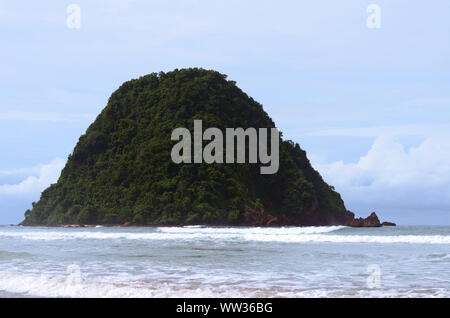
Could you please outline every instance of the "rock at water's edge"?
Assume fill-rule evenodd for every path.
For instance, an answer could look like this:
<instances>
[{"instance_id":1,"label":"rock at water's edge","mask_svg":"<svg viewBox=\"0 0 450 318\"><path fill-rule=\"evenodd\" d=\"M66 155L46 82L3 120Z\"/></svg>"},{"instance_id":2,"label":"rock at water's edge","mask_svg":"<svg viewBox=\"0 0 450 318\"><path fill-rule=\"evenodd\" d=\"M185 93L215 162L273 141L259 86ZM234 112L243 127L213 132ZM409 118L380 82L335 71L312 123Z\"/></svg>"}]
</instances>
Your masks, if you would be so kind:
<instances>
[{"instance_id":1,"label":"rock at water's edge","mask_svg":"<svg viewBox=\"0 0 450 318\"><path fill-rule=\"evenodd\" d=\"M396 226L396 224L391 222L385 222L381 223L378 218L375 212L373 212L366 218L350 218L345 224L345 226L356 227L372 227L391 226ZM349 210L348 213L352 213Z\"/></svg>"},{"instance_id":2,"label":"rock at water's edge","mask_svg":"<svg viewBox=\"0 0 450 318\"><path fill-rule=\"evenodd\" d=\"M382 226L375 212L373 212L366 218L356 218L345 223L346 226L355 227L380 227Z\"/></svg>"}]
</instances>

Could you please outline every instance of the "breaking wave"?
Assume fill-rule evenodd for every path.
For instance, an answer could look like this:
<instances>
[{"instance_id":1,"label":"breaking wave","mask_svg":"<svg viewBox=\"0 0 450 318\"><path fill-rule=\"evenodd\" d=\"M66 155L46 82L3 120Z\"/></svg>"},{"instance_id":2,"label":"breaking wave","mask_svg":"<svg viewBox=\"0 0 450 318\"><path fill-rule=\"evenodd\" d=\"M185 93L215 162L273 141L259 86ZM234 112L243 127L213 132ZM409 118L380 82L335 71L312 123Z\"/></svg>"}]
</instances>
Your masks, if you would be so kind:
<instances>
[{"instance_id":1,"label":"breaking wave","mask_svg":"<svg viewBox=\"0 0 450 318\"><path fill-rule=\"evenodd\" d=\"M283 227L279 228L215 227L167 227L153 228L148 232L124 231L107 231L92 229L83 230L61 229L57 231L46 231L26 230L11 232L13 231L0 231L0 237L6 237L30 240L60 240L91 239L106 240L110 239L123 240L224 240L266 242L295 243L312 243L316 242L339 243L378 243L382 244L397 243L424 244L450 244L450 235L372 235L340 234L339 230L346 228L343 226L330 226L328 227Z\"/></svg>"},{"instance_id":2,"label":"breaking wave","mask_svg":"<svg viewBox=\"0 0 450 318\"><path fill-rule=\"evenodd\" d=\"M95 298L152 298L156 297L163 298L179 297L198 298L221 297L229 298L242 297L337 297L345 298L350 297L448 297L448 292L445 288L413 289L401 289L395 288L383 290L374 290L357 288L345 290L337 286L333 288L307 289L253 288L238 286L215 286L211 285L179 286L173 283L161 283L157 284L141 283L130 283L114 281L113 279L100 281L74 277L60 274L56 275L42 274L27 274L12 272L0 271L0 297L3 291L13 294L47 297L71 297L80 298L84 297Z\"/></svg>"},{"instance_id":3,"label":"breaking wave","mask_svg":"<svg viewBox=\"0 0 450 318\"><path fill-rule=\"evenodd\" d=\"M396 236L358 235L305 235L284 237L269 235L264 236L256 235L246 235L245 238L250 241L271 242L303 243L310 242L346 243L378 243L382 244L391 243L400 243L423 244L450 244L450 236L432 235L400 235Z\"/></svg>"}]
</instances>

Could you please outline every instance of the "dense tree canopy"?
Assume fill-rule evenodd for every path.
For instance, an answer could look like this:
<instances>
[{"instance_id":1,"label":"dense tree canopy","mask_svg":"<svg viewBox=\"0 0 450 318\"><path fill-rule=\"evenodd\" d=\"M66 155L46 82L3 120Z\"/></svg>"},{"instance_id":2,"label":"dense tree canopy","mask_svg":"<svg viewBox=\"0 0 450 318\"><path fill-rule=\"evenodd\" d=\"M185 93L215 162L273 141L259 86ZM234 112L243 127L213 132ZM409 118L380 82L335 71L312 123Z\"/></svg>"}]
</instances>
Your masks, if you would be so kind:
<instances>
[{"instance_id":1,"label":"dense tree canopy","mask_svg":"<svg viewBox=\"0 0 450 318\"><path fill-rule=\"evenodd\" d=\"M25 222L30 224L95 223L116 224L126 222L141 224L249 224L247 209L257 210L292 223L301 222L303 216L315 212L315 223L342 222L340 218L346 213L345 206L338 193L323 181L319 173L312 168L303 149L291 141L280 141L280 167L276 174L260 175L260 164L174 164L169 156L175 142L170 139L173 129L184 126L192 131L194 119L202 119L204 127L217 127L224 130L228 127L276 127L261 105L239 89L233 81L227 81L226 76L217 72L194 68L178 70L166 73L154 73L126 82L111 95L107 105L81 137L62 172L58 181L43 192L39 201L25 213Z\"/></svg>"}]
</instances>

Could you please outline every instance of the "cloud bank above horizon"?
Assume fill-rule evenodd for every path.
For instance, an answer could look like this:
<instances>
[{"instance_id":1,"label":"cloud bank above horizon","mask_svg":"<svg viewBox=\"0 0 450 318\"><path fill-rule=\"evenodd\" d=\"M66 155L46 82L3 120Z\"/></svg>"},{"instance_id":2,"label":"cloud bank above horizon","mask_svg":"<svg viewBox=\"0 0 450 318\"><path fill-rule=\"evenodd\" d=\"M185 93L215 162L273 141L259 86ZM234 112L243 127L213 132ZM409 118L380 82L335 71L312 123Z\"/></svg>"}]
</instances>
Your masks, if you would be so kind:
<instances>
[{"instance_id":1,"label":"cloud bank above horizon","mask_svg":"<svg viewBox=\"0 0 450 318\"><path fill-rule=\"evenodd\" d=\"M57 158L46 164L41 164L34 167L14 170L7 170L0 171L0 180L16 179L19 178L20 182L12 183L3 181L0 185L0 199L3 209L0 210L0 216L1 224L16 224L23 220L24 210L31 208L31 203L39 200L42 191L57 181L64 166L66 161L60 158Z\"/></svg>"},{"instance_id":2,"label":"cloud bank above horizon","mask_svg":"<svg viewBox=\"0 0 450 318\"><path fill-rule=\"evenodd\" d=\"M450 140L445 137L434 136L427 138L418 146L407 149L392 136L379 136L374 142L367 154L363 156L355 163L346 163L341 160L328 163L315 156L311 158L312 164L329 184L333 185L342 196L348 208L366 206L371 206L375 209L386 210L384 209L413 210L419 211L425 215L431 210L442 210L450 212ZM394 218L396 213L391 213L391 214Z\"/></svg>"}]
</instances>

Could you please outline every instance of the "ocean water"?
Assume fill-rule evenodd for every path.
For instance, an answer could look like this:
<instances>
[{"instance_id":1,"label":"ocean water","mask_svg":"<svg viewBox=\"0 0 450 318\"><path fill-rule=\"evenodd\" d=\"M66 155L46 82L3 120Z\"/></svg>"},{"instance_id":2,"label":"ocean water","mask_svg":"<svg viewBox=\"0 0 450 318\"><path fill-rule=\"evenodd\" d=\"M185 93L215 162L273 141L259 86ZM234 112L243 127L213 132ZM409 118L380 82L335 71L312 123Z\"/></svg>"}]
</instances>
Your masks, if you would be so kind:
<instances>
[{"instance_id":1,"label":"ocean water","mask_svg":"<svg viewBox=\"0 0 450 318\"><path fill-rule=\"evenodd\" d=\"M52 228L38 227L0 226L0 297L450 297L450 227L409 227L405 226L376 228L320 227L251 228L237 227L139 227Z\"/></svg>"}]
</instances>

